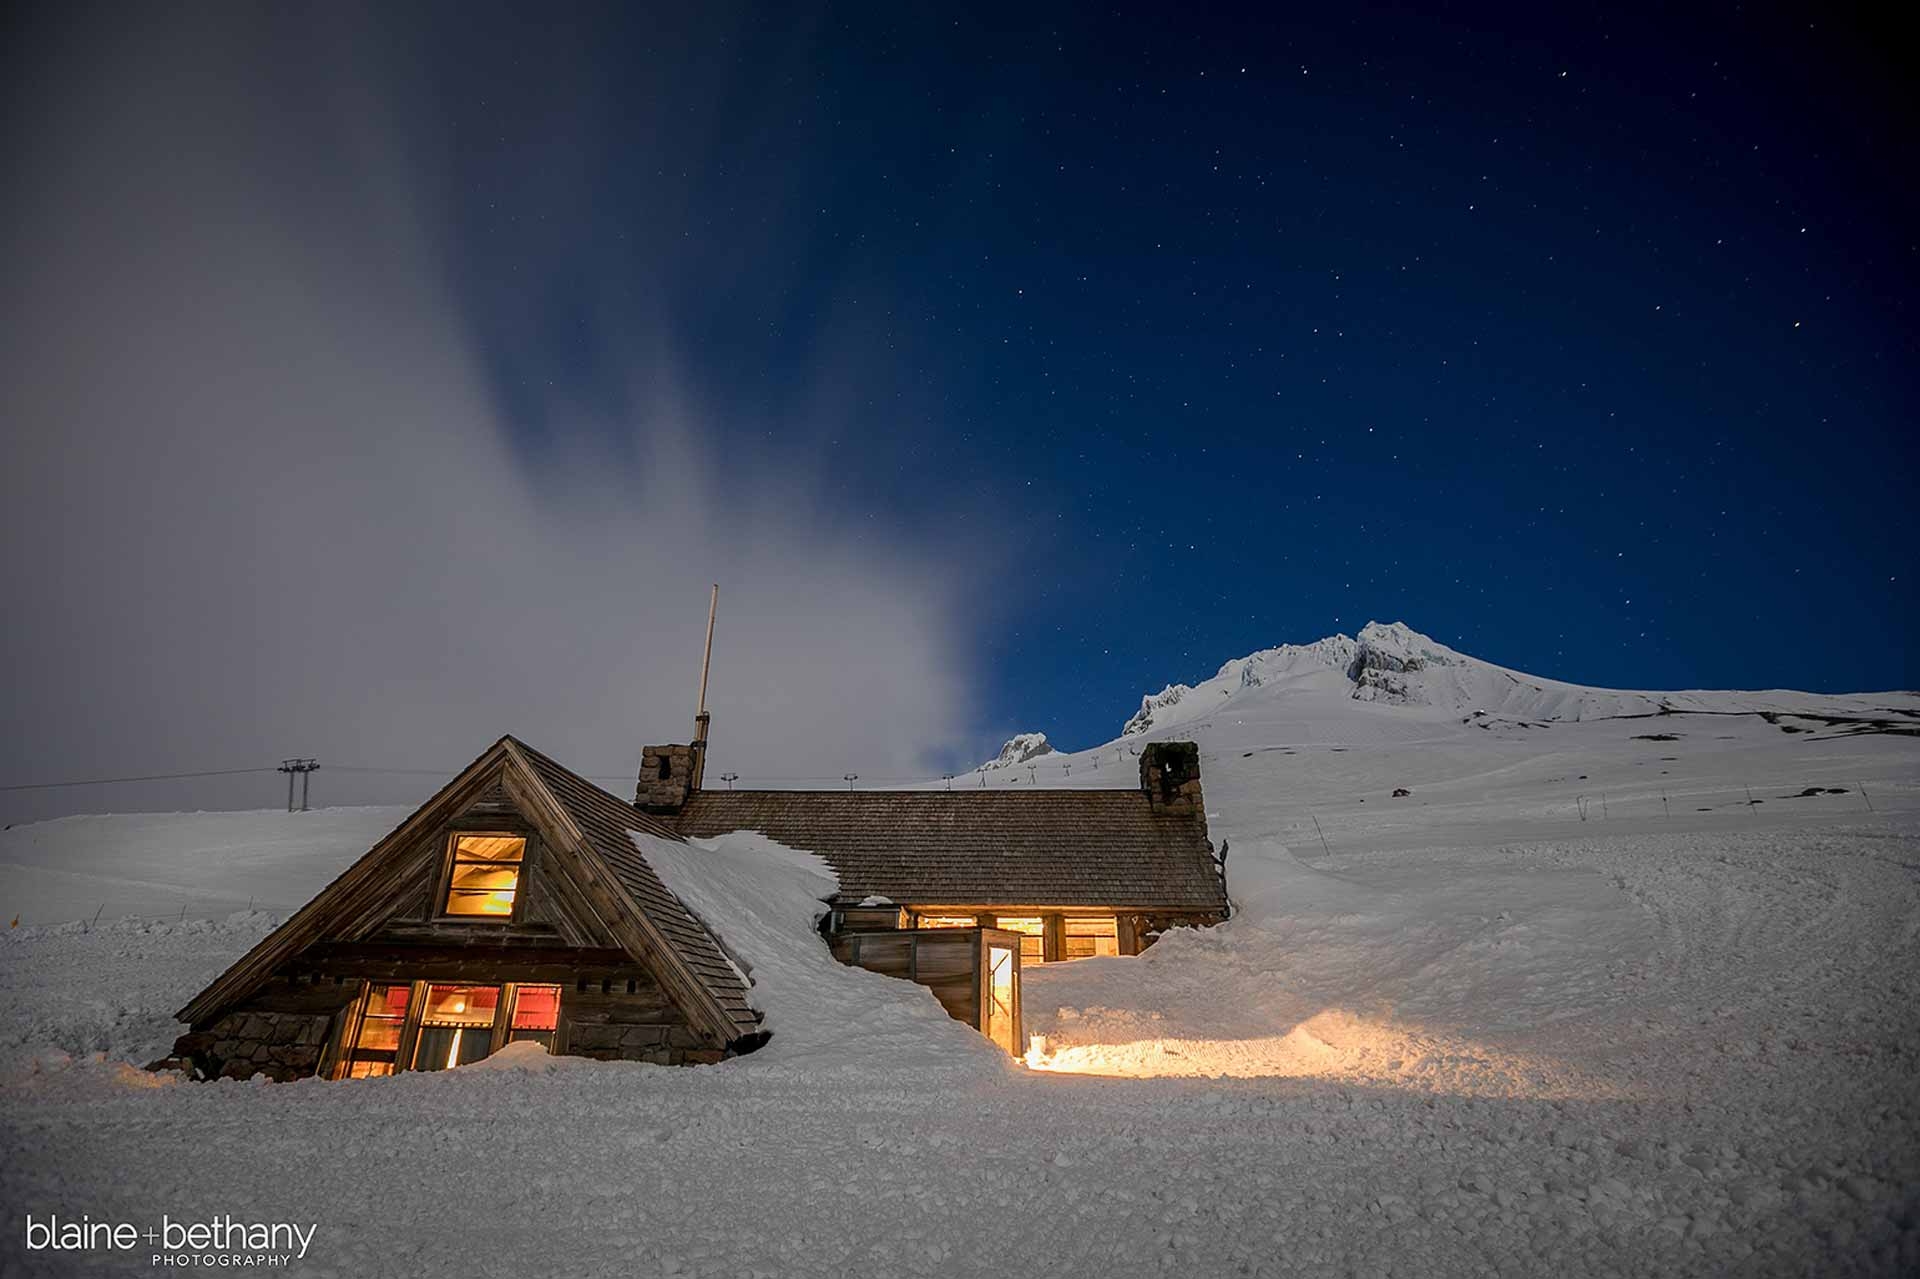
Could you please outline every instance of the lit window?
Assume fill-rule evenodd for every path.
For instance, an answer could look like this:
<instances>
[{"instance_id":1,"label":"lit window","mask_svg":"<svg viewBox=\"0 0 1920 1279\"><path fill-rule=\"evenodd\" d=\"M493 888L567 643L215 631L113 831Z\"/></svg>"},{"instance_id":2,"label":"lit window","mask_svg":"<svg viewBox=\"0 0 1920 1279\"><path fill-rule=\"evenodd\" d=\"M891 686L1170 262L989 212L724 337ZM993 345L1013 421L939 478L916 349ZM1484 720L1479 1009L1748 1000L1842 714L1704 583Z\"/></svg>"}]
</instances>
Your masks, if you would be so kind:
<instances>
[{"instance_id":1,"label":"lit window","mask_svg":"<svg viewBox=\"0 0 1920 1279\"><path fill-rule=\"evenodd\" d=\"M1065 921L1065 959L1073 959L1096 956L1113 956L1118 954L1117 921L1113 916L1080 918L1068 917Z\"/></svg>"},{"instance_id":2,"label":"lit window","mask_svg":"<svg viewBox=\"0 0 1920 1279\"><path fill-rule=\"evenodd\" d=\"M1020 948L1022 965L1028 966L1044 962L1044 921L1042 917L1017 917L1001 916L997 918L997 928L1021 934Z\"/></svg>"},{"instance_id":3,"label":"lit window","mask_svg":"<svg viewBox=\"0 0 1920 1279\"><path fill-rule=\"evenodd\" d=\"M557 985L521 985L516 988L513 1014L508 1037L509 1042L528 1041L538 1042L549 1051L553 1051L558 1022L561 988Z\"/></svg>"},{"instance_id":4,"label":"lit window","mask_svg":"<svg viewBox=\"0 0 1920 1279\"><path fill-rule=\"evenodd\" d=\"M421 1071L448 1069L486 1058L492 1050L492 1035L501 992L498 986L440 985L428 986L412 1068Z\"/></svg>"},{"instance_id":5,"label":"lit window","mask_svg":"<svg viewBox=\"0 0 1920 1279\"><path fill-rule=\"evenodd\" d=\"M445 913L450 916L504 918L512 916L526 844L524 837L500 834L456 834L453 839L451 871Z\"/></svg>"},{"instance_id":6,"label":"lit window","mask_svg":"<svg viewBox=\"0 0 1920 1279\"><path fill-rule=\"evenodd\" d=\"M924 929L972 928L977 926L976 916L970 915L919 915L917 919L917 927Z\"/></svg>"},{"instance_id":7,"label":"lit window","mask_svg":"<svg viewBox=\"0 0 1920 1279\"><path fill-rule=\"evenodd\" d=\"M360 1078L391 1075L396 1067L396 1056L406 1016L411 987L407 985L375 985L369 992L361 1018L337 1077Z\"/></svg>"}]
</instances>

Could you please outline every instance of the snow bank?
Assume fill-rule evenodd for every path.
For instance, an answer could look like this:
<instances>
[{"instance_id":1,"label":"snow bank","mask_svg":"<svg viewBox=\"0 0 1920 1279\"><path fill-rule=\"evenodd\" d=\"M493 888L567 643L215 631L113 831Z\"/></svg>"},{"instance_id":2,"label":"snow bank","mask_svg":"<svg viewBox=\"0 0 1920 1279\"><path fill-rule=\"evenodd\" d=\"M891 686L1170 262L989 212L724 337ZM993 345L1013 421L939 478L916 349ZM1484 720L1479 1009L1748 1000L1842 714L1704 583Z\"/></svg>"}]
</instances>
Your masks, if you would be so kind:
<instances>
[{"instance_id":1,"label":"snow bank","mask_svg":"<svg viewBox=\"0 0 1920 1279\"><path fill-rule=\"evenodd\" d=\"M1256 839L1230 845L1227 874L1235 921L1243 928L1264 927L1306 910L1327 913L1343 909L1360 910L1367 898L1365 890L1337 876L1312 869L1300 861L1287 846L1271 839Z\"/></svg>"},{"instance_id":2,"label":"snow bank","mask_svg":"<svg viewBox=\"0 0 1920 1279\"><path fill-rule=\"evenodd\" d=\"M597 1064L589 1059L571 1056L553 1056L539 1042L521 1041L504 1045L500 1050L481 1060L457 1067L460 1072L514 1072L522 1074L543 1075L564 1071L591 1070Z\"/></svg>"},{"instance_id":3,"label":"snow bank","mask_svg":"<svg viewBox=\"0 0 1920 1279\"><path fill-rule=\"evenodd\" d=\"M754 832L739 833L681 844L636 832L634 842L671 891L712 930L749 979L752 1006L765 1014L764 1028L773 1033L767 1046L736 1063L755 1069L786 1067L839 1070L909 1069L940 1072L1009 1070L1008 1059L974 1030L950 1018L926 988L842 965L833 959L817 926L839 881L819 857L785 847Z\"/></svg>"},{"instance_id":4,"label":"snow bank","mask_svg":"<svg viewBox=\"0 0 1920 1279\"><path fill-rule=\"evenodd\" d=\"M1045 1050L1030 1054L1030 1065L1052 1071L1131 1076L1185 1075L1322 1079L1459 1095L1590 1099L1619 1096L1621 1090L1499 1031L1541 1017L1561 1017L1593 1003L1591 959L1652 942L1645 918L1610 886L1583 872L1535 874L1517 882L1491 883L1451 865L1372 884L1310 868L1275 841L1234 845L1227 872L1236 912L1231 921L1209 930L1174 930L1140 956L1028 969L1024 996L1028 1030L1044 1036Z\"/></svg>"}]
</instances>

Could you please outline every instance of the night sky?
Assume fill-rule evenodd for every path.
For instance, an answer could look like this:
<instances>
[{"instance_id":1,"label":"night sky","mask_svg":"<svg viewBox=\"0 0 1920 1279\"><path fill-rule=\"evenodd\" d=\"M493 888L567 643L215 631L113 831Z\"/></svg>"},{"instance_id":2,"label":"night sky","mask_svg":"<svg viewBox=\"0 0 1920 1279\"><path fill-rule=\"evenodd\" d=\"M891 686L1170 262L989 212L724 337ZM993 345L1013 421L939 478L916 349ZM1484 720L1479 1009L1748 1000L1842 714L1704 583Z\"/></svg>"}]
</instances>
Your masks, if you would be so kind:
<instances>
[{"instance_id":1,"label":"night sky","mask_svg":"<svg viewBox=\"0 0 1920 1279\"><path fill-rule=\"evenodd\" d=\"M1012 543L986 651L994 705L1080 744L1108 735L1134 694L1256 648L1398 618L1492 660L1581 682L1641 687L1879 688L1919 682L1913 633L1916 206L1909 99L1870 32L1800 10L1710 8L1635 18L1530 5L1422 18L1403 5L1200 22L1169 5L1091 18L842 10L734 22L643 17L560 32L503 23L421 51L457 137L444 176L461 195L460 273L508 396L531 448L552 430L539 409L549 381L591 384L602 369L600 307L645 314L724 407L728 449L792 444L779 425L821 361L843 370L838 429L806 443L834 460L837 499L887 537L974 499ZM586 200L555 208L544 177L554 166L585 175Z\"/></svg>"},{"instance_id":2,"label":"night sky","mask_svg":"<svg viewBox=\"0 0 1920 1279\"><path fill-rule=\"evenodd\" d=\"M247 29L222 48L219 113L271 115L271 158L252 166L275 200L329 210L397 202L513 461L532 475L650 431L635 402L680 404L724 522L736 481L777 512L782 475L804 475L808 526L902 564L902 582L939 582L963 738L918 744L951 762L1011 729L1040 728L1071 748L1112 737L1141 695L1255 649L1397 619L1488 660L1558 678L1608 686L1881 689L1920 685L1915 629L1916 199L1912 94L1893 64L1899 34L1830 7L1683 6L1633 15L1567 6L1333 6L1198 18L1173 5L1106 11L875 6L497 11L464 6ZM15 44L68 98L114 88L87 46L110 14L44 15ZM375 118L380 164L307 162L308 138ZM31 114L35 85L10 91L9 172L31 183ZM656 522L661 546L702 583L729 568ZM654 604L701 621L705 592L694 585ZM168 154L194 154L195 135L158 130ZM217 763L181 740L159 762ZM13 410L8 433L59 429ZM113 36L126 51L174 32Z\"/></svg>"}]
</instances>

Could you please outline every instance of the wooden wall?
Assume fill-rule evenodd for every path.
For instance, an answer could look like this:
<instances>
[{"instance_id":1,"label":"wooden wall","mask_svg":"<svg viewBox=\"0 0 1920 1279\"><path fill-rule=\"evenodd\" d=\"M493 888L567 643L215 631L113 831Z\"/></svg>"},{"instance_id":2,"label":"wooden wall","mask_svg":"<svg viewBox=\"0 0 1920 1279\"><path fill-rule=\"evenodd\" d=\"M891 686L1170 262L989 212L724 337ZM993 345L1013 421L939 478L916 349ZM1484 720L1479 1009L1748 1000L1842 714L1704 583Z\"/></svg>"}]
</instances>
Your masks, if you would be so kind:
<instances>
[{"instance_id":1,"label":"wooden wall","mask_svg":"<svg viewBox=\"0 0 1920 1279\"><path fill-rule=\"evenodd\" d=\"M990 929L967 929L919 929L837 933L828 940L832 954L842 963L926 986L950 1016L985 1033L987 999L986 955L990 945L1011 949L1014 966L1013 1043L1019 1045L1019 934Z\"/></svg>"},{"instance_id":2,"label":"wooden wall","mask_svg":"<svg viewBox=\"0 0 1920 1279\"><path fill-rule=\"evenodd\" d=\"M560 1053L610 1060L644 1061L662 1065L705 1064L721 1061L727 1054L694 1031L663 989L649 975L642 973L624 980L578 981L561 995L561 1029L556 1049Z\"/></svg>"},{"instance_id":3,"label":"wooden wall","mask_svg":"<svg viewBox=\"0 0 1920 1279\"><path fill-rule=\"evenodd\" d=\"M621 951L536 947L523 944L435 946L333 942L312 946L255 994L211 1024L179 1037L170 1056L152 1064L155 1069L182 1069L200 1078L247 1078L259 1073L278 1081L307 1077L333 1064L351 1007L367 984L417 981L502 985L511 982L562 986L555 1052L607 1060L633 1060L665 1065L702 1064L723 1060L726 1050L697 1033L653 975Z\"/></svg>"}]
</instances>

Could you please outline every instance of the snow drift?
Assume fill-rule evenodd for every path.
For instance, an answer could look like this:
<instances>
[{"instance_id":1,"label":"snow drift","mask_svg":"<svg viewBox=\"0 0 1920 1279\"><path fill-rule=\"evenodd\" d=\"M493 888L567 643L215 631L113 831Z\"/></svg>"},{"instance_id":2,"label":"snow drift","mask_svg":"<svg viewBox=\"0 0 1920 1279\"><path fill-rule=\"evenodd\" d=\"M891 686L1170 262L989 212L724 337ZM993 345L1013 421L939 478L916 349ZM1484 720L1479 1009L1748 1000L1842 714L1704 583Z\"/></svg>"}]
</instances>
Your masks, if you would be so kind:
<instances>
[{"instance_id":1,"label":"snow drift","mask_svg":"<svg viewBox=\"0 0 1920 1279\"><path fill-rule=\"evenodd\" d=\"M638 833L632 839L667 887L713 932L749 982L751 1003L763 1013L772 1039L756 1053L735 1060L741 1067L874 1068L902 1067L943 1073L1009 1069L1009 1059L970 1028L950 1018L928 989L847 966L833 960L816 926L838 884L834 871L816 855L789 849L754 832L741 832L682 844Z\"/></svg>"}]
</instances>

